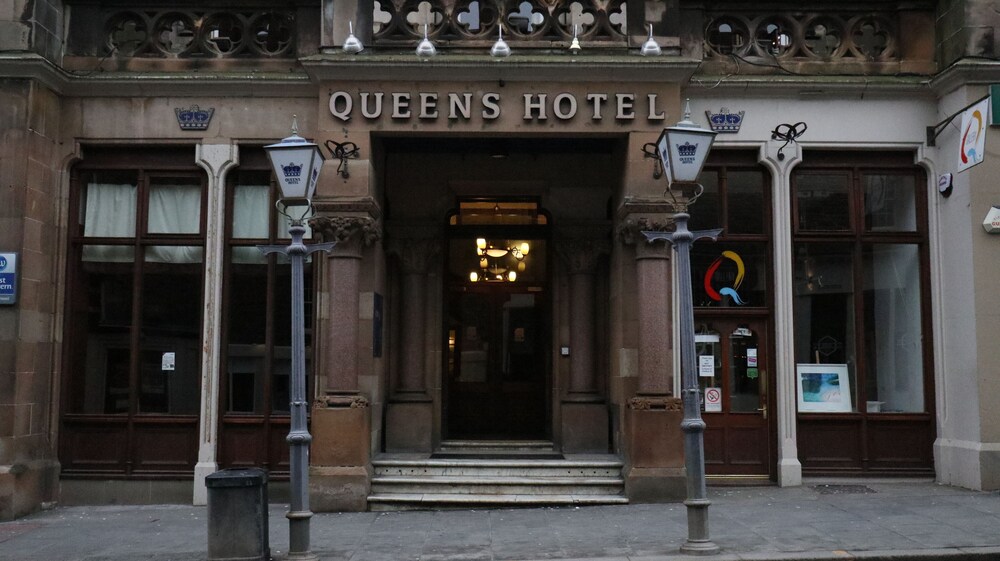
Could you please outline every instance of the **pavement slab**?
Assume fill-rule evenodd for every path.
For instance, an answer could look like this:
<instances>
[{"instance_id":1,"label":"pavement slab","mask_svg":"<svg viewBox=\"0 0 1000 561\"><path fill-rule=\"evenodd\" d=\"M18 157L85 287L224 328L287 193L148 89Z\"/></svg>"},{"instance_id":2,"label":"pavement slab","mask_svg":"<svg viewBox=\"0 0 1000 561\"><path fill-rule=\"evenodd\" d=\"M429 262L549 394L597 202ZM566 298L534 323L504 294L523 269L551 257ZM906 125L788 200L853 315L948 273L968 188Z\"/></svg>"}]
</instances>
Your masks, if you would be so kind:
<instances>
[{"instance_id":1,"label":"pavement slab","mask_svg":"<svg viewBox=\"0 0 1000 561\"><path fill-rule=\"evenodd\" d=\"M924 481L892 482L852 482L870 490L862 492L843 486L833 489L811 485L790 488L768 487L711 488L710 527L712 540L721 548L718 554L703 557L716 561L818 561L859 559L867 561L1000 560L1000 493L970 491ZM312 550L324 561L517 561L568 560L605 561L676 561L693 558L678 551L687 534L685 506L677 503L582 507L343 513L316 513L311 522ZM155 561L205 561L207 554L207 510L203 507L167 505L59 507L0 525L0 559L7 561L120 561L143 559ZM286 505L269 506L270 548L277 559L287 550Z\"/></svg>"}]
</instances>

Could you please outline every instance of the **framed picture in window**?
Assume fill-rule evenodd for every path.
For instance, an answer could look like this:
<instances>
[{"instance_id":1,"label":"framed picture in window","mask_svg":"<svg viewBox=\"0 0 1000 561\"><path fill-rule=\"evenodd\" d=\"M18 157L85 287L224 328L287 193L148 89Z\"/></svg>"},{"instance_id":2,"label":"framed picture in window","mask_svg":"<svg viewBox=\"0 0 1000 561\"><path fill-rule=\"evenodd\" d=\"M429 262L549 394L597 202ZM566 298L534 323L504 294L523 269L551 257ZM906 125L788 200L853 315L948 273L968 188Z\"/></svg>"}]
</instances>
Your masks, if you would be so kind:
<instances>
[{"instance_id":1,"label":"framed picture in window","mask_svg":"<svg viewBox=\"0 0 1000 561\"><path fill-rule=\"evenodd\" d=\"M852 395L848 373L848 368L846 364L797 364L796 372L797 384L798 412L853 412Z\"/></svg>"}]
</instances>

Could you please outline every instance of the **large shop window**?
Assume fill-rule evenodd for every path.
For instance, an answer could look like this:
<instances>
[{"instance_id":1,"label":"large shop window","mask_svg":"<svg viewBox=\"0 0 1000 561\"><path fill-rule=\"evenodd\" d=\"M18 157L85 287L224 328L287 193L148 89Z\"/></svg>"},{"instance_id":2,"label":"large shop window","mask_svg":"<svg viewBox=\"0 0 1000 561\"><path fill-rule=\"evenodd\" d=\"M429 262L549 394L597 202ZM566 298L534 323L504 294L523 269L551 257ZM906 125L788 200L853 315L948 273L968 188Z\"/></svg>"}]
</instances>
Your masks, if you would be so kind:
<instances>
[{"instance_id":1,"label":"large shop window","mask_svg":"<svg viewBox=\"0 0 1000 561\"><path fill-rule=\"evenodd\" d=\"M261 466L275 472L288 472L286 435L288 431L291 318L291 269L287 257L279 255L264 256L256 245L288 242L288 218L276 211L277 190L273 185L263 154L248 150L241 154L242 168L231 174L227 207L231 209L227 238L224 308L225 322L223 330L224 367L221 382L220 467ZM306 300L305 336L307 380L312 380L309 375L312 337L312 258L308 256L303 269ZM312 236L307 230L306 240Z\"/></svg>"},{"instance_id":2,"label":"large shop window","mask_svg":"<svg viewBox=\"0 0 1000 561\"><path fill-rule=\"evenodd\" d=\"M804 467L836 469L930 469L930 447L933 437L930 345L927 339L927 242L925 180L922 171L910 164L893 165L892 156L881 161L827 166L802 166L793 176L794 315L797 398L800 423L800 447Z\"/></svg>"},{"instance_id":3,"label":"large shop window","mask_svg":"<svg viewBox=\"0 0 1000 561\"><path fill-rule=\"evenodd\" d=\"M76 218L70 226L71 242L67 300L64 405L61 457L64 473L171 474L191 471L197 450L196 430L200 397L205 182L198 169L88 169L81 166L73 175L72 207Z\"/></svg>"}]
</instances>

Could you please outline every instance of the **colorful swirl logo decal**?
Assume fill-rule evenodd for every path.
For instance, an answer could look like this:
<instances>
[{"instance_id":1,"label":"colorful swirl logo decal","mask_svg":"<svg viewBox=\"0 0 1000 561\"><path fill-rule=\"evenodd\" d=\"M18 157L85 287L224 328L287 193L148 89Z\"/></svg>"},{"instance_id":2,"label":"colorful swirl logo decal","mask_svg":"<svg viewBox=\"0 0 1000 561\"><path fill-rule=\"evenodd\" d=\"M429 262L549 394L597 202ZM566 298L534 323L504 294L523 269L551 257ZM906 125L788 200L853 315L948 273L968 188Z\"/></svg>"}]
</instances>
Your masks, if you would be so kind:
<instances>
[{"instance_id":1,"label":"colorful swirl logo decal","mask_svg":"<svg viewBox=\"0 0 1000 561\"><path fill-rule=\"evenodd\" d=\"M982 133L984 126L984 117L979 110L975 110L963 135L961 142L960 158L963 164L969 163L970 161L977 162L982 159L982 155L977 154L976 147L978 136Z\"/></svg>"},{"instance_id":2,"label":"colorful swirl logo decal","mask_svg":"<svg viewBox=\"0 0 1000 561\"><path fill-rule=\"evenodd\" d=\"M713 262L706 272L704 279L704 287L707 294L713 301L721 302L723 295L729 296L736 305L744 305L745 303L736 291L741 285L745 275L745 266L743 260L736 252L726 250L721 253L723 254ZM720 290L716 291L712 284L713 277L721 265L725 257L734 262L737 268L737 274L731 287L725 287Z\"/></svg>"}]
</instances>

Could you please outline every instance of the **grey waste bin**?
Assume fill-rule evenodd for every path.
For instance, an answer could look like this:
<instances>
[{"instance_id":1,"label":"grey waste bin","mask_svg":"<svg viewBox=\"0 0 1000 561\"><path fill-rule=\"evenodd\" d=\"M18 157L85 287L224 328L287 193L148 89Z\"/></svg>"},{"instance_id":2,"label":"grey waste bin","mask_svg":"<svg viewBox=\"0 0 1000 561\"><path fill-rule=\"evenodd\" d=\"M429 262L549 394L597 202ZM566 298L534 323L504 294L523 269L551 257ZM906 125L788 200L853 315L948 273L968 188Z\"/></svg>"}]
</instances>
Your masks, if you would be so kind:
<instances>
[{"instance_id":1,"label":"grey waste bin","mask_svg":"<svg viewBox=\"0 0 1000 561\"><path fill-rule=\"evenodd\" d=\"M268 522L267 472L257 468L238 468L218 471L206 477L208 500L208 561L270 561Z\"/></svg>"}]
</instances>

